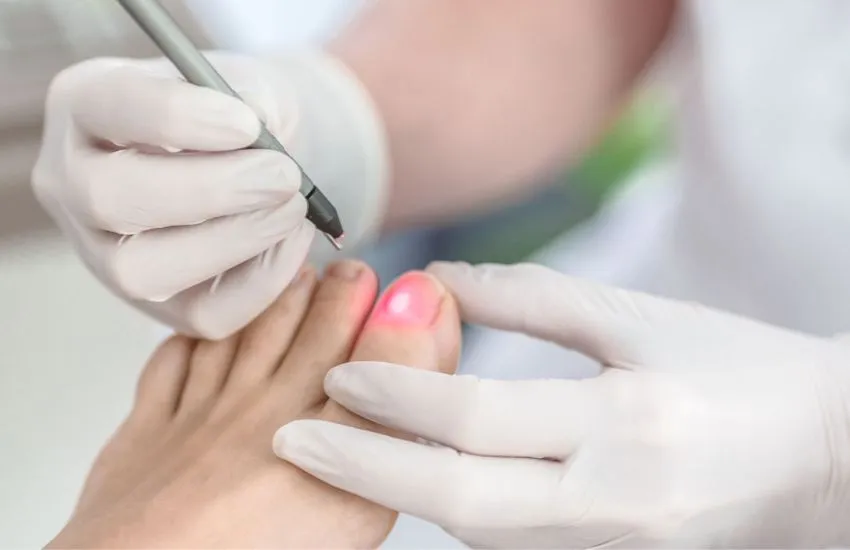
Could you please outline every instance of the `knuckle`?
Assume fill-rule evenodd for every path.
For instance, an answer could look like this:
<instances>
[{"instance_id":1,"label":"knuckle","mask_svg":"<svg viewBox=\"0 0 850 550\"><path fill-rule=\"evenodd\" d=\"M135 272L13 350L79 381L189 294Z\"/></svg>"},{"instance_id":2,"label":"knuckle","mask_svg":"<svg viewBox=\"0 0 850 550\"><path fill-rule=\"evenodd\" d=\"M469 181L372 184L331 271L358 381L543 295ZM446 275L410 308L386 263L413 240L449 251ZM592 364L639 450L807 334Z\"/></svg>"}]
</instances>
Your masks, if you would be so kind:
<instances>
[{"instance_id":1,"label":"knuckle","mask_svg":"<svg viewBox=\"0 0 850 550\"><path fill-rule=\"evenodd\" d=\"M128 299L135 300L147 300L153 298L149 294L146 282L149 278L142 273L137 264L135 256L131 247L123 246L115 246L106 263L110 279L117 290Z\"/></svg>"},{"instance_id":2,"label":"knuckle","mask_svg":"<svg viewBox=\"0 0 850 550\"><path fill-rule=\"evenodd\" d=\"M90 171L83 171L75 177L72 184L80 193L82 197L85 211L92 225L97 228L119 234L130 233L130 229L122 218L118 202L121 198L116 195L114 182Z\"/></svg>"},{"instance_id":3,"label":"knuckle","mask_svg":"<svg viewBox=\"0 0 850 550\"><path fill-rule=\"evenodd\" d=\"M75 108L79 107L77 101L88 96L103 87L105 76L133 62L127 59L104 57L99 57L81 61L62 70L54 76L48 87L46 99L46 108L48 123L56 114L74 114Z\"/></svg>"},{"instance_id":4,"label":"knuckle","mask_svg":"<svg viewBox=\"0 0 850 550\"><path fill-rule=\"evenodd\" d=\"M80 75L82 71L81 66L85 64L91 64L95 60L89 60L81 63L75 64L65 68L58 72L50 81L47 91L47 100L48 105L58 98L63 98L76 87Z\"/></svg>"},{"instance_id":5,"label":"knuckle","mask_svg":"<svg viewBox=\"0 0 850 550\"><path fill-rule=\"evenodd\" d=\"M30 179L32 189L36 198L42 205L46 205L54 193L55 181L53 174L53 169L49 166L49 162L42 162L40 158L33 168Z\"/></svg>"},{"instance_id":6,"label":"knuckle","mask_svg":"<svg viewBox=\"0 0 850 550\"><path fill-rule=\"evenodd\" d=\"M87 81L89 75L102 73L114 64L114 60L107 58L92 58L69 66L58 72L52 79L49 85L47 94L48 102L53 99L66 97L83 83Z\"/></svg>"}]
</instances>

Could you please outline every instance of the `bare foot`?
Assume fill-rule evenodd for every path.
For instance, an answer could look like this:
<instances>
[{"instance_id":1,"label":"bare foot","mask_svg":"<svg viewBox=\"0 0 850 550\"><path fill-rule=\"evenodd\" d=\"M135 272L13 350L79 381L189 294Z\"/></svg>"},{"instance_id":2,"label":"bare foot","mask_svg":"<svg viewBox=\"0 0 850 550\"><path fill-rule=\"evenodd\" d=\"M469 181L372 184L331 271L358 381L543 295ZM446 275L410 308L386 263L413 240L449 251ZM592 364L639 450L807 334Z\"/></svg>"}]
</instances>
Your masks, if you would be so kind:
<instances>
[{"instance_id":1,"label":"bare foot","mask_svg":"<svg viewBox=\"0 0 850 550\"><path fill-rule=\"evenodd\" d=\"M328 369L347 360L380 360L447 372L455 370L459 352L460 326L454 303L436 281L423 273L411 273L396 281L382 298L367 321L377 290L375 274L361 263L345 262L332 266L321 282L307 269L270 309L238 335L218 343L173 336L154 354L141 377L134 409L98 457L70 522L50 545L57 547L301 547L377 547L387 535L396 519L396 513L326 485L273 456L271 441L277 428L295 418L318 418L366 427L375 427L327 400L321 387Z\"/></svg>"}]
</instances>

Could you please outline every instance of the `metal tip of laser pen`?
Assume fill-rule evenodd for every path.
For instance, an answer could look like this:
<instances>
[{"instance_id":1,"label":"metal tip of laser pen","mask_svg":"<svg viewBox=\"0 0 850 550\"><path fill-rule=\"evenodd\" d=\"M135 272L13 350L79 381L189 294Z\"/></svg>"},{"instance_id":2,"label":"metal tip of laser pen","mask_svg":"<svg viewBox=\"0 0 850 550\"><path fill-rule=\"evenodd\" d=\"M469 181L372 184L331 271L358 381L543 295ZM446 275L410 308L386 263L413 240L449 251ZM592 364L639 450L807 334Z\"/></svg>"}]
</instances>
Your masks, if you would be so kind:
<instances>
[{"instance_id":1,"label":"metal tip of laser pen","mask_svg":"<svg viewBox=\"0 0 850 550\"><path fill-rule=\"evenodd\" d=\"M337 251L341 251L343 247L344 234L337 239L326 233L323 233L327 239L331 244Z\"/></svg>"}]
</instances>

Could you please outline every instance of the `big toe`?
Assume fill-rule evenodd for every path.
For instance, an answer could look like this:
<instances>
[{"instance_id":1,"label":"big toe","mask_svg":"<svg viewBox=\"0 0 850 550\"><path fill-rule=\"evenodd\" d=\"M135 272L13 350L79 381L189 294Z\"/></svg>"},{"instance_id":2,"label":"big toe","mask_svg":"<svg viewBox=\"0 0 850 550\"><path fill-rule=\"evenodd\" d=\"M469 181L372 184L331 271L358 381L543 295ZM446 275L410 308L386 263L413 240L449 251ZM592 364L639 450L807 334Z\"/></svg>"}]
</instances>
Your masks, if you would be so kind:
<instances>
[{"instance_id":1,"label":"big toe","mask_svg":"<svg viewBox=\"0 0 850 550\"><path fill-rule=\"evenodd\" d=\"M456 369L460 355L461 325L456 305L453 298L437 279L425 272L409 272L398 279L385 291L374 308L361 333L352 352L350 360L398 364L399 368L408 367L452 374ZM334 401L328 401L320 418L385 432L386 430L349 412Z\"/></svg>"},{"instance_id":2,"label":"big toe","mask_svg":"<svg viewBox=\"0 0 850 550\"><path fill-rule=\"evenodd\" d=\"M454 372L458 362L460 347L460 323L458 313L452 297L436 279L422 272L411 272L396 280L384 293L372 311L361 332L350 355L352 361L372 361L398 364L398 368L409 367L449 373ZM357 547L374 547L379 545L389 533L397 516L396 512L346 493L338 492L339 501L347 512L344 520L350 523L349 532L356 533ZM317 415L319 419L335 422L409 439L406 434L391 430L351 413L333 400L328 400ZM280 446L276 437L275 447ZM364 530L364 524L372 527Z\"/></svg>"}]
</instances>

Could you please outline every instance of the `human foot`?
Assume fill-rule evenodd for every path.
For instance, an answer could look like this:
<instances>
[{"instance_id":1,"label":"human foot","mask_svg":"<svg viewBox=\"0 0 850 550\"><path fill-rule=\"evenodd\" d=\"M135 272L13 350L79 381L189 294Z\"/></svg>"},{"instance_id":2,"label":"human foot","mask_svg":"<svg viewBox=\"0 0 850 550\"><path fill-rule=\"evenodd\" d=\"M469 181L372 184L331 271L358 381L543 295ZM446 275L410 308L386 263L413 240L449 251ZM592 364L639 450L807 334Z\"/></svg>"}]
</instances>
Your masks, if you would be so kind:
<instances>
[{"instance_id":1,"label":"human foot","mask_svg":"<svg viewBox=\"0 0 850 550\"><path fill-rule=\"evenodd\" d=\"M395 521L396 513L326 485L275 457L269 444L277 428L295 418L318 418L365 427L374 427L326 398L322 389L323 377L332 366L347 360L377 360L448 372L455 368L459 351L459 323L454 304L439 284L423 273L407 274L393 284L368 318L378 288L374 273L360 263L346 262L334 265L321 282L307 269L270 309L238 335L219 342L198 341L179 336L169 339L153 356L141 377L134 409L96 460L71 521L50 545L58 547L375 547L385 538Z\"/></svg>"}]
</instances>

